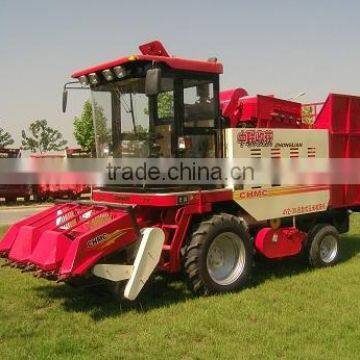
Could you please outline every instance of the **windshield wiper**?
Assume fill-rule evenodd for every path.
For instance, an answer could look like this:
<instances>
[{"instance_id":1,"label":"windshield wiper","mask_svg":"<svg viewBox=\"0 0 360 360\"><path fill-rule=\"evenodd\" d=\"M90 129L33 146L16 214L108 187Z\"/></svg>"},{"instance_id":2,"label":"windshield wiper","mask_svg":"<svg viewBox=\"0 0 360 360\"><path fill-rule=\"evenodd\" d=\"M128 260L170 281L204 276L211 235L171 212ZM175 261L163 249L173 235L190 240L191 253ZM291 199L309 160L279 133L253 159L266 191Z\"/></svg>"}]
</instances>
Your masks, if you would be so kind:
<instances>
[{"instance_id":1,"label":"windshield wiper","mask_svg":"<svg viewBox=\"0 0 360 360\"><path fill-rule=\"evenodd\" d=\"M128 105L122 97L122 95L125 95L125 93L123 93L118 89L116 92L116 93L121 104L125 112L131 115L132 123L135 135L137 132L136 127L136 123L134 109L132 93L129 93L130 105L131 106Z\"/></svg>"},{"instance_id":2,"label":"windshield wiper","mask_svg":"<svg viewBox=\"0 0 360 360\"><path fill-rule=\"evenodd\" d=\"M132 120L133 127L135 135L136 134L137 134L135 118L133 102L133 98L132 93L129 93L130 101L130 112Z\"/></svg>"}]
</instances>

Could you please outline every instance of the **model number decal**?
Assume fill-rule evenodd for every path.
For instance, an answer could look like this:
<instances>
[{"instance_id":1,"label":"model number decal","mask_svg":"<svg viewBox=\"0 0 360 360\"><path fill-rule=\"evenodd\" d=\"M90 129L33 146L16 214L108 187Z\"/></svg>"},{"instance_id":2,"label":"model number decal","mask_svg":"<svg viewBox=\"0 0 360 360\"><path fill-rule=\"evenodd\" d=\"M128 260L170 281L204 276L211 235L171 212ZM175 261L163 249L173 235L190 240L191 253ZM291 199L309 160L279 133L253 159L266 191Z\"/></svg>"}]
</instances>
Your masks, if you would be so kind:
<instances>
[{"instance_id":1,"label":"model number decal","mask_svg":"<svg viewBox=\"0 0 360 360\"><path fill-rule=\"evenodd\" d=\"M326 204L324 203L320 203L316 204L313 204L309 205L299 206L291 208L287 208L283 210L283 215L287 215L286 216L290 215L294 215L298 214L314 212L325 211L326 209Z\"/></svg>"}]
</instances>

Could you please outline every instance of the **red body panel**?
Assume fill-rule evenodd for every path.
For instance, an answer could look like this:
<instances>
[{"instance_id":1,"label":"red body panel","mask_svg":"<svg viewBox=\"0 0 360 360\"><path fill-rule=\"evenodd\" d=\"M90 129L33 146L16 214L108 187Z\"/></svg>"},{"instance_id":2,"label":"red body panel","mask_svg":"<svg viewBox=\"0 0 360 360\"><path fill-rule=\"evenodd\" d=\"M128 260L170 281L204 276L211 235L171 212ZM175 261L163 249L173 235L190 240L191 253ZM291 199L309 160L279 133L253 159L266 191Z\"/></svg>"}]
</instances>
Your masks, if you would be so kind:
<instances>
[{"instance_id":1,"label":"red body panel","mask_svg":"<svg viewBox=\"0 0 360 360\"><path fill-rule=\"evenodd\" d=\"M55 219L56 215L56 211L65 207L65 205L57 205L56 207L52 207L22 220L13 225L8 229L0 243L0 253L8 253L12 247L19 234L20 229L24 226L37 228L35 227L43 225L43 219L46 218L52 217Z\"/></svg>"},{"instance_id":2,"label":"red body panel","mask_svg":"<svg viewBox=\"0 0 360 360\"><path fill-rule=\"evenodd\" d=\"M117 215L111 220L107 220L102 226L98 226L83 233L78 235L70 244L64 257L63 256L61 267L59 271L59 276L78 276L84 273L101 258L127 246L138 239L138 234L129 214L124 211L116 210L116 214L112 211L112 215Z\"/></svg>"},{"instance_id":3,"label":"red body panel","mask_svg":"<svg viewBox=\"0 0 360 360\"><path fill-rule=\"evenodd\" d=\"M28 262L37 266L45 271L57 271L64 258L71 243L71 239L64 234L55 230L45 230L41 235L35 247L28 258Z\"/></svg>"},{"instance_id":4,"label":"red body panel","mask_svg":"<svg viewBox=\"0 0 360 360\"><path fill-rule=\"evenodd\" d=\"M127 57L122 57L112 61L107 62L88 68L75 72L72 75L73 78L77 78L83 75L87 75L91 73L97 72L117 66L136 61L141 62L148 62L163 63L167 65L171 68L176 70L199 71L197 72L216 73L221 74L223 71L222 64L205 61L184 59L185 58L172 57L148 55L134 55L135 59Z\"/></svg>"},{"instance_id":5,"label":"red body panel","mask_svg":"<svg viewBox=\"0 0 360 360\"><path fill-rule=\"evenodd\" d=\"M316 118L313 128L320 129L328 129L330 134L329 153L331 158L360 158L360 97L346 95L330 94ZM360 185L357 184L331 185L331 192L330 207L336 207L354 206L360 204Z\"/></svg>"},{"instance_id":6,"label":"red body panel","mask_svg":"<svg viewBox=\"0 0 360 360\"><path fill-rule=\"evenodd\" d=\"M223 70L222 64L217 62L196 60L191 60L183 58L175 57L170 56L160 41L155 41L138 46L142 54L123 57L78 71L74 72L72 75L73 78L78 78L83 75L87 75L91 73L97 72L117 66L136 61L139 62L146 62L161 63L165 64L171 68L177 70L193 71L198 72L214 73L221 74Z\"/></svg>"},{"instance_id":7,"label":"red body panel","mask_svg":"<svg viewBox=\"0 0 360 360\"><path fill-rule=\"evenodd\" d=\"M241 116L242 109L241 104L241 98L242 98L248 95L247 91L242 88L236 88L234 89L228 90L220 92L220 108L222 115L230 120L230 127L235 127L239 120Z\"/></svg>"},{"instance_id":8,"label":"red body panel","mask_svg":"<svg viewBox=\"0 0 360 360\"><path fill-rule=\"evenodd\" d=\"M258 95L254 97L248 97L247 92L243 89L240 88L226 91L220 93L220 102L222 115L230 120L229 127L233 128L241 126L247 123L253 127L264 128L301 128L301 117L302 105L299 103L276 98L272 96L266 96Z\"/></svg>"},{"instance_id":9,"label":"red body panel","mask_svg":"<svg viewBox=\"0 0 360 360\"><path fill-rule=\"evenodd\" d=\"M175 193L151 193L147 194L135 193L122 193L93 190L93 201L112 203L133 205L162 207L167 206L175 206L179 205L179 198L182 198L181 203L186 205L211 203L215 202L232 200L233 194L231 190L227 189L221 189L214 191L194 191ZM184 202L183 196L186 196L186 202Z\"/></svg>"},{"instance_id":10,"label":"red body panel","mask_svg":"<svg viewBox=\"0 0 360 360\"><path fill-rule=\"evenodd\" d=\"M295 228L281 228L277 230L273 230L272 228L262 228L257 234L254 243L255 249L266 257L270 259L277 259L290 256L293 256L297 254L301 251L303 243L307 234L301 232Z\"/></svg>"},{"instance_id":11,"label":"red body panel","mask_svg":"<svg viewBox=\"0 0 360 360\"><path fill-rule=\"evenodd\" d=\"M301 121L301 104L294 102L276 98L275 97L258 95L258 96L251 98L245 98L241 99L242 111L239 121L242 122L246 122L253 121L256 127L263 128L299 128Z\"/></svg>"}]
</instances>

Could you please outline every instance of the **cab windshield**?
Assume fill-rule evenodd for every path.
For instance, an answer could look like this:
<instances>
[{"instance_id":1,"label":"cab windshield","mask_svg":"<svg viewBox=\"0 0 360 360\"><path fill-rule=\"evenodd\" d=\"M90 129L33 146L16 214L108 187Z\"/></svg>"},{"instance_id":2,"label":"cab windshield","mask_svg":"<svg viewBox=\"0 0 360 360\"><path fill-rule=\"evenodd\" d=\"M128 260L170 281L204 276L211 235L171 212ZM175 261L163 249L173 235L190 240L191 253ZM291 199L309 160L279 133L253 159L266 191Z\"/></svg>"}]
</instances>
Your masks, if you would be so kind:
<instances>
[{"instance_id":1,"label":"cab windshield","mask_svg":"<svg viewBox=\"0 0 360 360\"><path fill-rule=\"evenodd\" d=\"M130 78L97 86L92 89L93 116L94 120L97 157L130 157L137 158L160 157L215 157L215 135L208 130L214 128L216 114L215 109L213 83L208 80L202 80L184 79L179 82L173 78L163 77L161 81L161 92L156 96L149 97L145 95L145 77Z\"/></svg>"}]
</instances>

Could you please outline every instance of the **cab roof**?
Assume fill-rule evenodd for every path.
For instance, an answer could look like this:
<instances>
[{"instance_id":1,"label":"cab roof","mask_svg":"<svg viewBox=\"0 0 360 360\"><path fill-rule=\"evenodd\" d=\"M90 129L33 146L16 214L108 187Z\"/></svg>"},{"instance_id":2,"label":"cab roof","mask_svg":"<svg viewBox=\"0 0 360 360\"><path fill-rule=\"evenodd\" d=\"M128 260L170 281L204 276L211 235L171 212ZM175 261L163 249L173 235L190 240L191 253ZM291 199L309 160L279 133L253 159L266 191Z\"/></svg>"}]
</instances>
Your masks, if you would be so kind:
<instances>
[{"instance_id":1,"label":"cab roof","mask_svg":"<svg viewBox=\"0 0 360 360\"><path fill-rule=\"evenodd\" d=\"M148 62L163 63L173 69L180 70L201 72L219 74L223 73L223 68L222 64L217 62L216 59L207 61L193 60L170 56L160 41L154 41L138 46L142 54L123 57L78 71L74 72L72 75L73 78L78 78L83 75L87 75L91 73L94 73L117 66L132 62Z\"/></svg>"}]
</instances>

